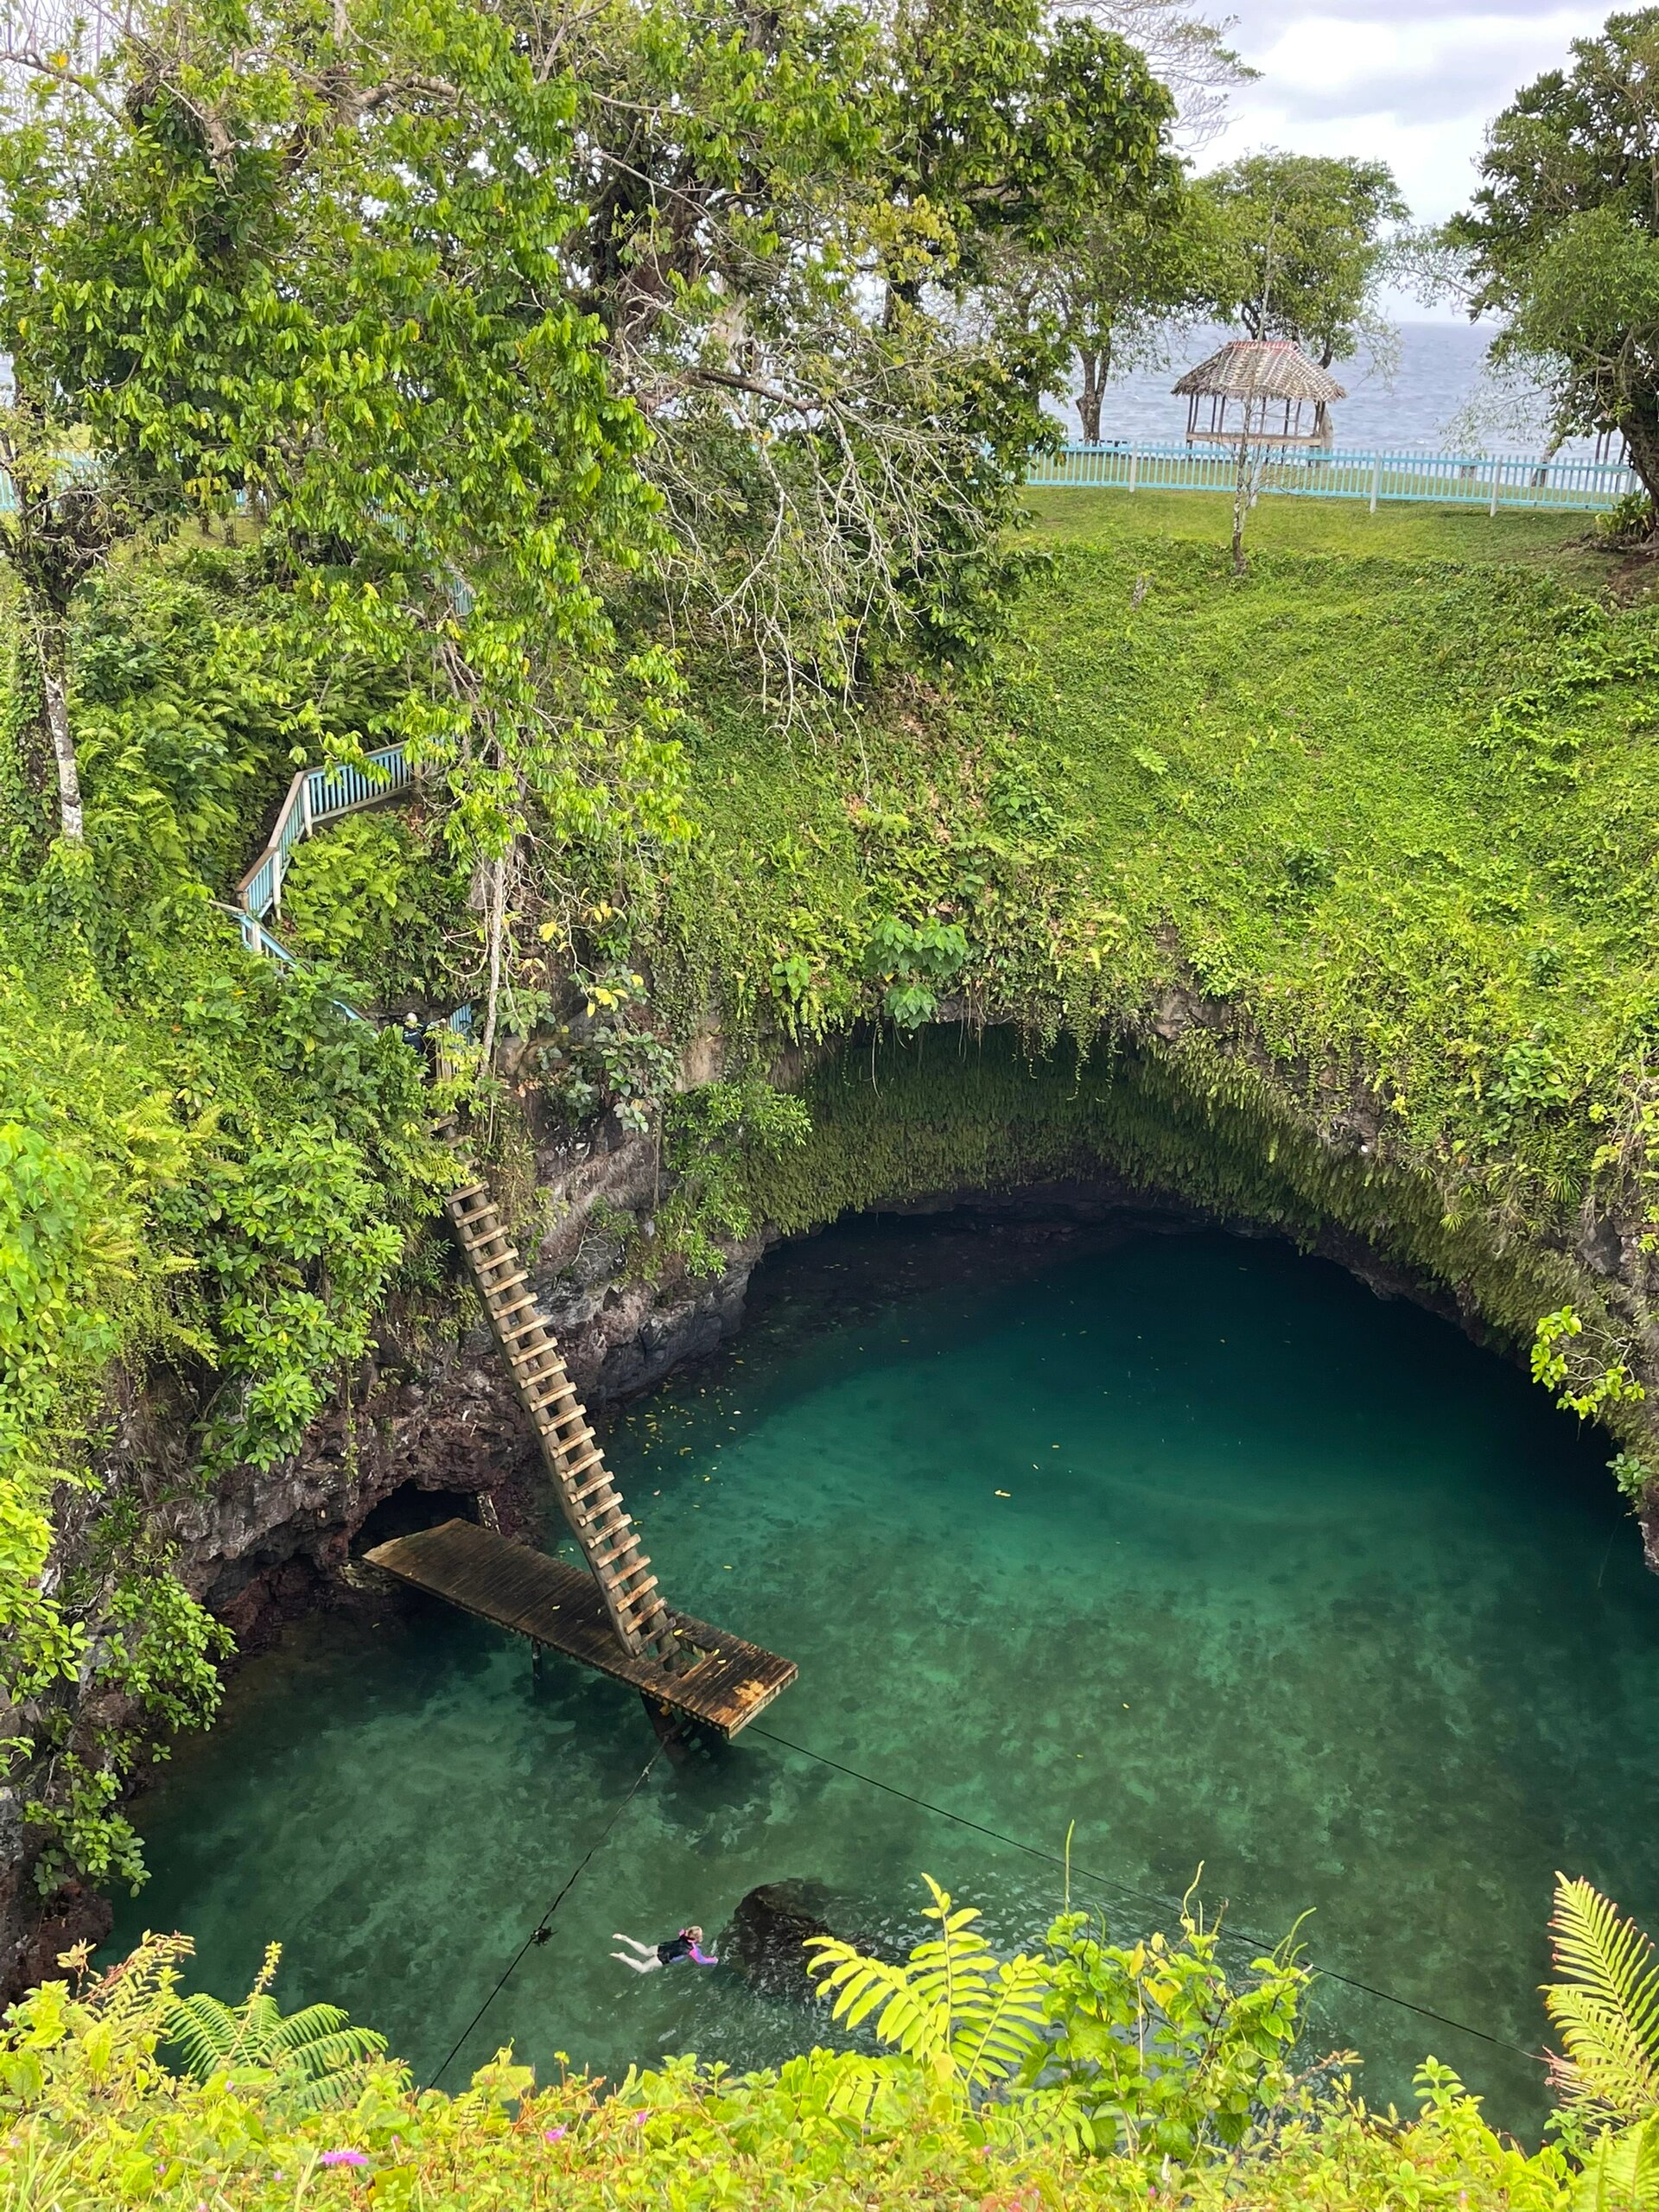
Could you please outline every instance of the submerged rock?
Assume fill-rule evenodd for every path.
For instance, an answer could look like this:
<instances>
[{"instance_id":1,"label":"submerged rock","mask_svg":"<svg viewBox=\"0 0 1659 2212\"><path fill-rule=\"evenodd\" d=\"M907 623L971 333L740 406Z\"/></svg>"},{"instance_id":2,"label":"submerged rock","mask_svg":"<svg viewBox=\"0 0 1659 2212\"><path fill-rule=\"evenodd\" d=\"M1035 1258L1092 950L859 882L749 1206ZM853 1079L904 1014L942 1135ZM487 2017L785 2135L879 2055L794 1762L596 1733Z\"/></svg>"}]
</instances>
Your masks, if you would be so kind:
<instances>
[{"instance_id":1,"label":"submerged rock","mask_svg":"<svg viewBox=\"0 0 1659 2212\"><path fill-rule=\"evenodd\" d=\"M787 1880L757 1886L741 1898L719 1946L721 1960L761 1995L804 2001L815 1994L816 1985L808 1970L811 1955L804 1948L809 1937L836 1934L827 1916L835 1910L836 1900L824 1885L810 1880Z\"/></svg>"}]
</instances>

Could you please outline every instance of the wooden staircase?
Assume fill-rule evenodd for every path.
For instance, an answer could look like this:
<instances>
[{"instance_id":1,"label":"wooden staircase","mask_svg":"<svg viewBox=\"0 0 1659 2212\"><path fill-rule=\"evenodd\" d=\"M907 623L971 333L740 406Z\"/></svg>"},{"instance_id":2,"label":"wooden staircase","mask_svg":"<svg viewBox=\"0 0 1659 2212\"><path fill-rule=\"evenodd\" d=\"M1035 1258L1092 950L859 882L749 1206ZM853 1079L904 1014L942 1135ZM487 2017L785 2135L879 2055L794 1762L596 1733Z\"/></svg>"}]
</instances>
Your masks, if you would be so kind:
<instances>
[{"instance_id":1,"label":"wooden staircase","mask_svg":"<svg viewBox=\"0 0 1659 2212\"><path fill-rule=\"evenodd\" d=\"M444 1204L524 1407L534 1426L567 1521L597 1582L607 1616L625 1651L675 1673L694 1660L677 1636L645 1553L567 1374L555 1334L527 1285L528 1271L507 1237L486 1185L476 1181L448 1194Z\"/></svg>"}]
</instances>

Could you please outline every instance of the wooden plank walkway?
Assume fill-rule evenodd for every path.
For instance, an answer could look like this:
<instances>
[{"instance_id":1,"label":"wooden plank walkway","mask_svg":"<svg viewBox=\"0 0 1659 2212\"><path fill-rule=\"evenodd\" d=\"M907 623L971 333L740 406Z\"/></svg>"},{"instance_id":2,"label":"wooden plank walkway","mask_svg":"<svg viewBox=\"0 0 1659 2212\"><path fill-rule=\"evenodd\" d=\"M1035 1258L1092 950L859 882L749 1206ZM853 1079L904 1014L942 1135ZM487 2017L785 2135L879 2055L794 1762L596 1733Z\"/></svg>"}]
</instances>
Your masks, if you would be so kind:
<instances>
[{"instance_id":1,"label":"wooden plank walkway","mask_svg":"<svg viewBox=\"0 0 1659 2212\"><path fill-rule=\"evenodd\" d=\"M796 1664L689 1616L671 1611L670 1619L682 1650L696 1655L682 1671L671 1671L647 1653L630 1654L618 1639L597 1582L588 1573L459 1517L437 1527L385 1542L365 1554L370 1561L404 1581L638 1688L652 1700L730 1738L797 1678Z\"/></svg>"}]
</instances>

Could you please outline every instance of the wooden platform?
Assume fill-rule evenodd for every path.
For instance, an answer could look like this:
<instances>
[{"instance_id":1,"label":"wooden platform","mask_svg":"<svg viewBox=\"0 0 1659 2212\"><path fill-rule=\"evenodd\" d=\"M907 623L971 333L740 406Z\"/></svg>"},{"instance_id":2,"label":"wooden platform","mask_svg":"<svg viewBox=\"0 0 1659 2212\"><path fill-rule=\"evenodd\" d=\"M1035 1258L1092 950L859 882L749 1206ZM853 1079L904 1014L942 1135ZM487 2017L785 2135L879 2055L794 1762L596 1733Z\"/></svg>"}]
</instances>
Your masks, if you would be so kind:
<instances>
[{"instance_id":1,"label":"wooden platform","mask_svg":"<svg viewBox=\"0 0 1659 2212\"><path fill-rule=\"evenodd\" d=\"M647 1656L633 1656L625 1650L613 1629L598 1586L590 1574L459 1517L432 1529L385 1542L365 1554L367 1560L405 1582L638 1688L655 1700L729 1738L798 1678L796 1664L686 1615L671 1615L680 1640L705 1656L684 1672L671 1674Z\"/></svg>"}]
</instances>

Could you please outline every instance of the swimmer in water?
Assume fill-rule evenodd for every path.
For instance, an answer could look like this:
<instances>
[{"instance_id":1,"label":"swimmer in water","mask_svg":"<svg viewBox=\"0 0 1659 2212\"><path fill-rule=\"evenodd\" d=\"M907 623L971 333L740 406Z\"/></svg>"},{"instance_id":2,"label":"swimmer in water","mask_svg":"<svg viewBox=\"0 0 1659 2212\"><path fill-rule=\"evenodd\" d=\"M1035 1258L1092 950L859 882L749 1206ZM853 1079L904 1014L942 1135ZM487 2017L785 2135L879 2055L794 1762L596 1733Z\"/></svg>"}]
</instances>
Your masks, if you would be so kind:
<instances>
[{"instance_id":1,"label":"swimmer in water","mask_svg":"<svg viewBox=\"0 0 1659 2212\"><path fill-rule=\"evenodd\" d=\"M701 1950L703 1930L696 1925L683 1928L672 1940L651 1945L615 1930L613 1940L630 1946L630 1952L617 1951L610 1955L639 1974L648 1974L686 1958L697 1966L713 1966L718 1963L716 1955Z\"/></svg>"}]
</instances>

